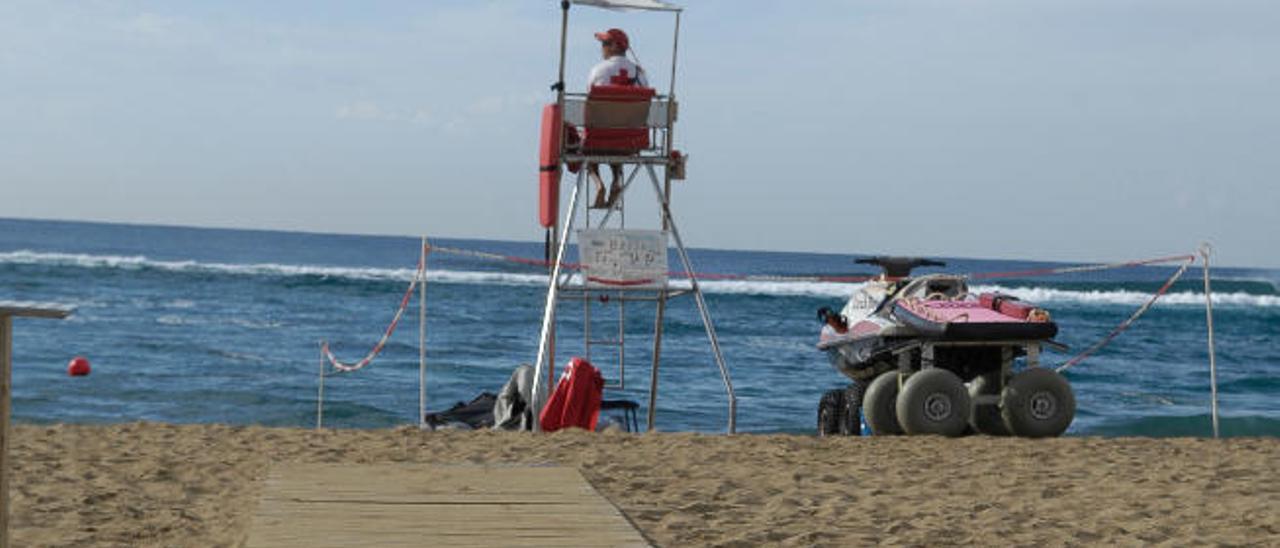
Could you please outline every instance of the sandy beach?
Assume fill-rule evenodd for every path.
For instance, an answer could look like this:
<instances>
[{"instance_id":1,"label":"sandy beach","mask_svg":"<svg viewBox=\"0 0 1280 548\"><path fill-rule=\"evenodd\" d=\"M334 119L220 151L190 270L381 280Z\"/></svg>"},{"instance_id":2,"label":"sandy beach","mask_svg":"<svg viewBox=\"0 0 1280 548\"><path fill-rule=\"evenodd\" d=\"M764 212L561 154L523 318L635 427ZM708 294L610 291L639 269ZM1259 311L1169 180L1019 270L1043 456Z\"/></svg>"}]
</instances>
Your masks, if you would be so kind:
<instances>
[{"instance_id":1,"label":"sandy beach","mask_svg":"<svg viewBox=\"0 0 1280 548\"><path fill-rule=\"evenodd\" d=\"M267 472L276 463L552 463L576 467L658 546L846 546L874 544L913 545L1274 545L1280 541L1280 439L1137 439L858 438L828 439L791 435L596 434L574 431L546 435L482 432L421 432L416 429L321 431L251 427L135 423L109 426L16 426L13 449L13 546L236 546L243 543Z\"/></svg>"}]
</instances>

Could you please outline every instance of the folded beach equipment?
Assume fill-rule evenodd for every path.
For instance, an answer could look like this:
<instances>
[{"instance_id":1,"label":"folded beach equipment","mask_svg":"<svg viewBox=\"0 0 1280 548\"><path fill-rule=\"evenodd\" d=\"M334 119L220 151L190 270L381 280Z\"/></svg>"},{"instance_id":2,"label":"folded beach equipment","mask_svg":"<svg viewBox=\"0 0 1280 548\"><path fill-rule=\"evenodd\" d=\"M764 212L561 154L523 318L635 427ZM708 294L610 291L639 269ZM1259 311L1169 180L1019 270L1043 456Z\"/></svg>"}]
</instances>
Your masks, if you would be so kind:
<instances>
[{"instance_id":1,"label":"folded beach equipment","mask_svg":"<svg viewBox=\"0 0 1280 548\"><path fill-rule=\"evenodd\" d=\"M542 431L550 432L567 427L576 427L594 431L598 420L604 385L603 378L598 369L580 357L573 357L564 370L555 388L539 416Z\"/></svg>"}]
</instances>

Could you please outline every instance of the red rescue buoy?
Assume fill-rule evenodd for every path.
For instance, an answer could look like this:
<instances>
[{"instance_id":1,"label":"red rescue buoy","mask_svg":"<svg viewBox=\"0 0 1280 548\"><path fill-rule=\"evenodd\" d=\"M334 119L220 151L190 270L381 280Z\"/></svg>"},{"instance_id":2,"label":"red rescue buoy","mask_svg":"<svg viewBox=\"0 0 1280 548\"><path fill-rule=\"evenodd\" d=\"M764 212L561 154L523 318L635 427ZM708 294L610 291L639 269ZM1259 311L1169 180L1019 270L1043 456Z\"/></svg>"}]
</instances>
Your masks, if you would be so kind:
<instances>
[{"instance_id":1,"label":"red rescue buoy","mask_svg":"<svg viewBox=\"0 0 1280 548\"><path fill-rule=\"evenodd\" d=\"M557 103L545 105L542 115L541 138L539 157L539 175L540 187L539 192L540 202L539 213L540 225L549 228L556 224L558 215L560 176L561 176L560 159L561 131L563 131L563 123L561 109Z\"/></svg>"},{"instance_id":2,"label":"red rescue buoy","mask_svg":"<svg viewBox=\"0 0 1280 548\"><path fill-rule=\"evenodd\" d=\"M91 370L89 360L82 356L77 356L69 362L67 369L68 376L85 376L89 374Z\"/></svg>"}]
</instances>

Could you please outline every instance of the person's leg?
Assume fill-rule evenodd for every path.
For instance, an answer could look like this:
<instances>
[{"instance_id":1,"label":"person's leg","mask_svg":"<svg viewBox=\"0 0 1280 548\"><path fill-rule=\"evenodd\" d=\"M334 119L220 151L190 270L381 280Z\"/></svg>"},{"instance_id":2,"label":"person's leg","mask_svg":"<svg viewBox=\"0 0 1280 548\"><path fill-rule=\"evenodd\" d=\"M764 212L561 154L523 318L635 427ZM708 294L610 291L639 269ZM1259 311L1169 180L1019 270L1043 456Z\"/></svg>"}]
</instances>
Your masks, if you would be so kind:
<instances>
[{"instance_id":1,"label":"person's leg","mask_svg":"<svg viewBox=\"0 0 1280 548\"><path fill-rule=\"evenodd\" d=\"M598 209L607 208L608 204L604 185L601 177L599 173L598 164L594 163L587 163L588 176L594 184L595 192L595 199L590 208Z\"/></svg>"},{"instance_id":2,"label":"person's leg","mask_svg":"<svg viewBox=\"0 0 1280 548\"><path fill-rule=\"evenodd\" d=\"M617 202L620 197L621 191L621 182L623 175L623 168L621 164L610 164L612 175L612 179L609 196L607 202L607 207L613 207Z\"/></svg>"}]
</instances>

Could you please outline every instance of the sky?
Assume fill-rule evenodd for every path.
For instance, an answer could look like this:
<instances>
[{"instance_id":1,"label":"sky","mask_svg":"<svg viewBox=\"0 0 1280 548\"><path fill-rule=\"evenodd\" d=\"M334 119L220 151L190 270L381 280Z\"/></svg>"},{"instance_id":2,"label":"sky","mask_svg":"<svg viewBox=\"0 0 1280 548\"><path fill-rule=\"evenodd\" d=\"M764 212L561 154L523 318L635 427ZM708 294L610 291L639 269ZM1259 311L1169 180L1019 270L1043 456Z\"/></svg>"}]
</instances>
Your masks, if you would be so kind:
<instances>
[{"instance_id":1,"label":"sky","mask_svg":"<svg viewBox=\"0 0 1280 548\"><path fill-rule=\"evenodd\" d=\"M689 157L688 178L673 189L673 210L685 245L696 247L1082 261L1124 260L1187 252L1210 240L1220 265L1280 267L1280 2L1159 0L819 1L687 0L682 19L675 93L681 104L676 141ZM542 241L537 215L537 138L541 104L554 100L561 13L556 0L191 2L5 0L0 3L0 217ZM571 9L566 82L579 89L600 51L591 33L611 27L625 28L654 85L670 86L673 20L670 14ZM656 219L649 188L629 192L629 226Z\"/></svg>"}]
</instances>

